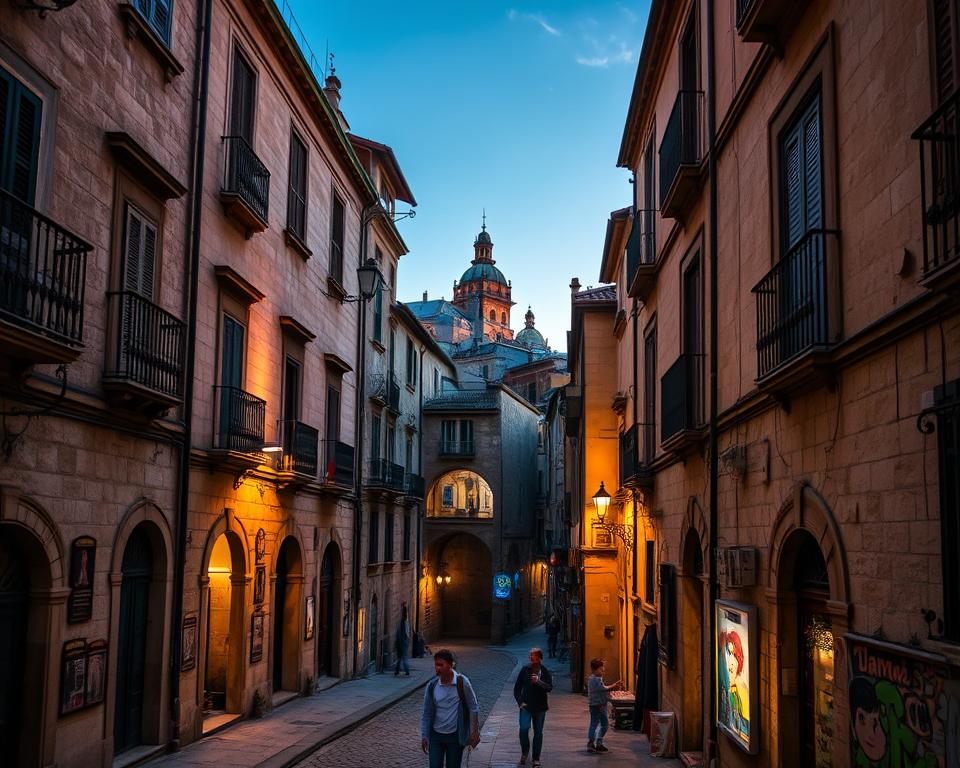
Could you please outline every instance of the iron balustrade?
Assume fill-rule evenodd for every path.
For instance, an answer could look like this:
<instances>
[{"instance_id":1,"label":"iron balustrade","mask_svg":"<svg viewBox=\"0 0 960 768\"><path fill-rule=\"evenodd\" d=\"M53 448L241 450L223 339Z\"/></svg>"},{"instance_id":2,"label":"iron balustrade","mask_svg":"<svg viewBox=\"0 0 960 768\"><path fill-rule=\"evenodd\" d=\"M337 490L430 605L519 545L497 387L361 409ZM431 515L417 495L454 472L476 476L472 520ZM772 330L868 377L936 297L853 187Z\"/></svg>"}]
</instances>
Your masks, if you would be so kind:
<instances>
[{"instance_id":1,"label":"iron balustrade","mask_svg":"<svg viewBox=\"0 0 960 768\"><path fill-rule=\"evenodd\" d=\"M757 332L758 378L761 378L809 349L829 344L828 316L827 253L827 237L836 235L836 231L820 229L809 231L761 280L751 291L757 296Z\"/></svg>"},{"instance_id":2,"label":"iron balustrade","mask_svg":"<svg viewBox=\"0 0 960 768\"><path fill-rule=\"evenodd\" d=\"M86 266L87 254L92 250L92 246L8 192L0 189L0 316L27 329L72 344L80 344L82 340Z\"/></svg>"},{"instance_id":3,"label":"iron balustrade","mask_svg":"<svg viewBox=\"0 0 960 768\"><path fill-rule=\"evenodd\" d=\"M404 492L404 467L386 459L370 459L367 463L366 482L367 486L387 488L399 492Z\"/></svg>"},{"instance_id":4,"label":"iron balustrade","mask_svg":"<svg viewBox=\"0 0 960 768\"><path fill-rule=\"evenodd\" d=\"M217 422L214 431L215 449L230 450L246 453L260 453L264 444L264 432L266 401L246 392L240 388L229 386L215 386L215 394Z\"/></svg>"},{"instance_id":5,"label":"iron balustrade","mask_svg":"<svg viewBox=\"0 0 960 768\"><path fill-rule=\"evenodd\" d=\"M352 487L354 482L354 473L355 451L354 447L339 441L325 440L323 452L325 464L324 482L345 487Z\"/></svg>"},{"instance_id":6,"label":"iron balustrade","mask_svg":"<svg viewBox=\"0 0 960 768\"><path fill-rule=\"evenodd\" d=\"M956 90L913 134L912 138L920 142L920 155L921 205L923 228L923 270L926 275L957 261L960 256L960 90Z\"/></svg>"},{"instance_id":7,"label":"iron balustrade","mask_svg":"<svg viewBox=\"0 0 960 768\"><path fill-rule=\"evenodd\" d=\"M222 139L225 146L226 159L223 192L238 195L263 222L268 222L269 187L270 173L243 136L226 136Z\"/></svg>"},{"instance_id":8,"label":"iron balustrade","mask_svg":"<svg viewBox=\"0 0 960 768\"><path fill-rule=\"evenodd\" d=\"M740 28L747 17L754 4L757 0L737 0L736 7L736 24L737 28Z\"/></svg>"},{"instance_id":9,"label":"iron balustrade","mask_svg":"<svg viewBox=\"0 0 960 768\"><path fill-rule=\"evenodd\" d=\"M318 470L319 431L315 428L297 420L285 420L278 423L283 452L282 465L283 470L316 477Z\"/></svg>"},{"instance_id":10,"label":"iron balustrade","mask_svg":"<svg viewBox=\"0 0 960 768\"><path fill-rule=\"evenodd\" d=\"M702 91L680 90L667 123L659 151L660 181L660 203L662 208L673 184L682 167L686 165L699 166L705 153L704 111L703 107L704 95Z\"/></svg>"},{"instance_id":11,"label":"iron balustrade","mask_svg":"<svg viewBox=\"0 0 960 768\"><path fill-rule=\"evenodd\" d=\"M686 430L699 429L703 421L703 360L701 354L685 353L680 355L676 361L661 378L661 441L666 442L675 435Z\"/></svg>"},{"instance_id":12,"label":"iron balustrade","mask_svg":"<svg viewBox=\"0 0 960 768\"><path fill-rule=\"evenodd\" d=\"M185 347L185 323L138 293L130 291L108 292L111 317L115 317L118 324L113 369L106 372L106 378L133 382L156 392L178 399L183 397Z\"/></svg>"},{"instance_id":13,"label":"iron balustrade","mask_svg":"<svg viewBox=\"0 0 960 768\"><path fill-rule=\"evenodd\" d=\"M440 445L440 453L444 456L474 456L474 440L464 441L449 441L443 440Z\"/></svg>"},{"instance_id":14,"label":"iron balustrade","mask_svg":"<svg viewBox=\"0 0 960 768\"><path fill-rule=\"evenodd\" d=\"M423 499L425 494L425 479L420 475L413 473L407 473L404 480L405 494L410 497L418 499Z\"/></svg>"}]
</instances>

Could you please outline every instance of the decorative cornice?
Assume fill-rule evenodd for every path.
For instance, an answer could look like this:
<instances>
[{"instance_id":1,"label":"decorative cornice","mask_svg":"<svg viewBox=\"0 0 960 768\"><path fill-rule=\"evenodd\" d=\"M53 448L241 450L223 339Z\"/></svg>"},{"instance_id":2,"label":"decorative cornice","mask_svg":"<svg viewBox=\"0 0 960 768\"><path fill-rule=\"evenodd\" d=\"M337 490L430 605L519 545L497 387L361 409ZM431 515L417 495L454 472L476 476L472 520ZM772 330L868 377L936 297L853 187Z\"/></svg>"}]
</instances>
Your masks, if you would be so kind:
<instances>
[{"instance_id":1,"label":"decorative cornice","mask_svg":"<svg viewBox=\"0 0 960 768\"><path fill-rule=\"evenodd\" d=\"M107 145L114 155L119 164L131 172L135 179L161 200L183 197L187 188L162 166L156 159L128 133L120 131L107 131L105 135Z\"/></svg>"}]
</instances>

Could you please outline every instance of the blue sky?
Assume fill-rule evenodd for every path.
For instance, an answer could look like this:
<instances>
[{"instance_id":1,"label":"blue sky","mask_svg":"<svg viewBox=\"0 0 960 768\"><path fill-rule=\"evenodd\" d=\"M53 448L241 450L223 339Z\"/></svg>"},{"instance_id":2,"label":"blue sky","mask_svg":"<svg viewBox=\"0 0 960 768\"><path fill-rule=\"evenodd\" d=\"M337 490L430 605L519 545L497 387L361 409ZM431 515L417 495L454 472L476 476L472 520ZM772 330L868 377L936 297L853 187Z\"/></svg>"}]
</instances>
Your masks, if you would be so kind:
<instances>
[{"instance_id":1,"label":"blue sky","mask_svg":"<svg viewBox=\"0 0 960 768\"><path fill-rule=\"evenodd\" d=\"M426 289L432 298L452 297L452 284L468 266L484 207L498 265L513 285L513 329L522 328L527 304L532 305L539 328L554 348L564 349L569 320L569 281L576 274L584 286L596 284L608 212L628 204L631 193L626 170L614 167L650 2L592 2L556 0L541 5L501 2L406 3L287 0L315 53L322 58L328 45L343 85L341 105L353 132L392 146L418 201L416 218L398 223L411 252L401 260L397 286L400 300L417 300Z\"/></svg>"}]
</instances>

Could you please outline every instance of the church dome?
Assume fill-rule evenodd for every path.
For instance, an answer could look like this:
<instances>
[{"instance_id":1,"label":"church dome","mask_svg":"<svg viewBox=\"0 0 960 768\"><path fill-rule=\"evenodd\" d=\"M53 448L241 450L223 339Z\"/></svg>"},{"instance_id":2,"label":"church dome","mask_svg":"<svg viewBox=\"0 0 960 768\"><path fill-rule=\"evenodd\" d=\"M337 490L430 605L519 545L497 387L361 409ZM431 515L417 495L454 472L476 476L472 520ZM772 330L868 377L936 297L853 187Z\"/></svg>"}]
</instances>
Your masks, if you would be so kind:
<instances>
[{"instance_id":1,"label":"church dome","mask_svg":"<svg viewBox=\"0 0 960 768\"><path fill-rule=\"evenodd\" d=\"M497 283L506 286L508 283L502 272L491 262L478 262L473 264L464 272L460 280L460 285L466 282L479 281L483 280L488 282Z\"/></svg>"},{"instance_id":2,"label":"church dome","mask_svg":"<svg viewBox=\"0 0 960 768\"><path fill-rule=\"evenodd\" d=\"M540 332L535 327L528 327L519 331L515 337L515 341L524 346L531 348L539 347L543 348L546 346L544 338Z\"/></svg>"}]
</instances>

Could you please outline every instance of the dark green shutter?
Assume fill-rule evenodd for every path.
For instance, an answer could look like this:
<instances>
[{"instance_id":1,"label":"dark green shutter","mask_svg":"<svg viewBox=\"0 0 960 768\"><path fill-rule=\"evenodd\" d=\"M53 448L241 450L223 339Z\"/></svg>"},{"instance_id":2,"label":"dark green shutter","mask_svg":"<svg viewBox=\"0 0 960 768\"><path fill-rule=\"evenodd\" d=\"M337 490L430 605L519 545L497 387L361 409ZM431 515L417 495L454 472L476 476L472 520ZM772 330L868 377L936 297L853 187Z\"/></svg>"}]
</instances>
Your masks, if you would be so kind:
<instances>
[{"instance_id":1,"label":"dark green shutter","mask_svg":"<svg viewBox=\"0 0 960 768\"><path fill-rule=\"evenodd\" d=\"M255 88L255 73L239 50L234 49L234 58L231 106L231 135L242 137L247 143L252 145L253 137L253 123Z\"/></svg>"},{"instance_id":2,"label":"dark green shutter","mask_svg":"<svg viewBox=\"0 0 960 768\"><path fill-rule=\"evenodd\" d=\"M223 386L240 388L242 384L243 352L244 326L225 313L223 321L223 354L222 359L221 382Z\"/></svg>"},{"instance_id":3,"label":"dark green shutter","mask_svg":"<svg viewBox=\"0 0 960 768\"><path fill-rule=\"evenodd\" d=\"M810 229L823 227L822 196L822 135L819 93L803 110L782 137L780 142L782 247L784 254L798 243Z\"/></svg>"},{"instance_id":4,"label":"dark green shutter","mask_svg":"<svg viewBox=\"0 0 960 768\"><path fill-rule=\"evenodd\" d=\"M934 73L937 104L943 103L956 89L956 71L957 13L956 0L932 0L933 44L934 48L933 57Z\"/></svg>"},{"instance_id":5,"label":"dark green shutter","mask_svg":"<svg viewBox=\"0 0 960 768\"><path fill-rule=\"evenodd\" d=\"M39 98L8 73L0 68L0 116L3 142L0 148L0 187L33 207L35 199L42 106Z\"/></svg>"},{"instance_id":6,"label":"dark green shutter","mask_svg":"<svg viewBox=\"0 0 960 768\"><path fill-rule=\"evenodd\" d=\"M307 152L305 145L295 134L291 134L290 149L289 173L288 208L288 228L301 240L305 239L306 202Z\"/></svg>"}]
</instances>

